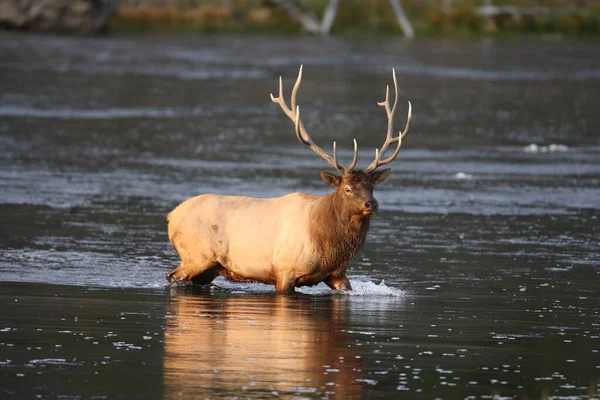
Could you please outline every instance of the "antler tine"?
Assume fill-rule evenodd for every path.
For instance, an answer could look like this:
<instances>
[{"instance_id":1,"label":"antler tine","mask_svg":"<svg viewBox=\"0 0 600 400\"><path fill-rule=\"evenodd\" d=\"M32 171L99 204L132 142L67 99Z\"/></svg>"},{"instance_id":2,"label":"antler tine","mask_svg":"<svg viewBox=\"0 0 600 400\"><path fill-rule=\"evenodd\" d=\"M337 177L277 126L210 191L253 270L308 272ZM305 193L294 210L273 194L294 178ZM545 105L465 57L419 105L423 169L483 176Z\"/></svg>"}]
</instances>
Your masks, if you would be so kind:
<instances>
[{"instance_id":1,"label":"antler tine","mask_svg":"<svg viewBox=\"0 0 600 400\"><path fill-rule=\"evenodd\" d=\"M335 168L342 173L350 173L356 164L357 158L357 145L355 140L354 143L354 157L352 163L346 168L345 168L337 162L336 145L334 141L333 154L333 158L318 146L315 144L306 130L300 118L300 112L299 105L297 105L296 98L302 77L302 67L301 65L296 82L292 90L291 97L291 110L287 105L283 97L282 81L281 76L279 82L279 97L274 97L271 93L270 96L272 101L280 106L284 113L295 123L295 132L298 139L301 143L307 146Z\"/></svg>"},{"instance_id":2,"label":"antler tine","mask_svg":"<svg viewBox=\"0 0 600 400\"><path fill-rule=\"evenodd\" d=\"M353 139L354 148L353 159L351 163L344 170L345 173L347 174L351 172L354 168L356 165L358 158L358 148L356 139Z\"/></svg>"},{"instance_id":3,"label":"antler tine","mask_svg":"<svg viewBox=\"0 0 600 400\"><path fill-rule=\"evenodd\" d=\"M405 138L405 137L408 133L411 124L412 116L412 105L410 101L408 101L408 111L406 124L401 136L400 140Z\"/></svg>"},{"instance_id":4,"label":"antler tine","mask_svg":"<svg viewBox=\"0 0 600 400\"><path fill-rule=\"evenodd\" d=\"M296 98L299 87L302 79L302 75L303 65L301 65L299 71L297 79L293 87L291 94L291 106L292 110L296 109Z\"/></svg>"},{"instance_id":5,"label":"antler tine","mask_svg":"<svg viewBox=\"0 0 600 400\"><path fill-rule=\"evenodd\" d=\"M391 112L389 118L390 120L388 124L387 138L391 138L393 133L393 119L397 106L399 96L399 92L396 75L395 73L395 69L393 67L393 79L395 91L395 97Z\"/></svg>"},{"instance_id":6,"label":"antler tine","mask_svg":"<svg viewBox=\"0 0 600 400\"><path fill-rule=\"evenodd\" d=\"M377 103L380 106L384 106L387 113L389 110L389 85L386 85L386 93L385 100Z\"/></svg>"},{"instance_id":7,"label":"antler tine","mask_svg":"<svg viewBox=\"0 0 600 400\"><path fill-rule=\"evenodd\" d=\"M301 133L300 123L300 113L299 106L297 106L296 116L294 121L295 125L295 132L298 139L302 144L309 145L309 143L304 140Z\"/></svg>"},{"instance_id":8,"label":"antler tine","mask_svg":"<svg viewBox=\"0 0 600 400\"><path fill-rule=\"evenodd\" d=\"M412 116L412 106L409 100L409 107L406 124L404 132L400 131L398 137L392 138L388 143L390 144L396 142L398 143L396 148L393 154L389 157L381 161L379 159L382 153L376 150L376 158L377 164L372 170L370 165L368 169L367 168L368 173L379 167L387 164L393 161L398 155L402 145L402 141L407 134L410 127Z\"/></svg>"},{"instance_id":9,"label":"antler tine","mask_svg":"<svg viewBox=\"0 0 600 400\"><path fill-rule=\"evenodd\" d=\"M398 137L392 137L393 133L393 119L397 106L399 94L397 81L395 73L395 69L393 69L393 78L395 90L395 99L391 110L389 104L389 84L386 88L386 96L383 102L377 104L385 108L388 120L388 127L386 135L386 139L380 151L376 149L376 153L374 161L370 164L366 170L367 172L371 172L380 166L387 164L396 158L400 150L402 144L402 140L408 133L410 127L412 116L412 106L409 100L409 105L406 125L404 131L400 131ZM384 156L388 149L389 145L396 142L399 143L398 144L393 154L382 161L380 161L380 157Z\"/></svg>"},{"instance_id":10,"label":"antler tine","mask_svg":"<svg viewBox=\"0 0 600 400\"><path fill-rule=\"evenodd\" d=\"M336 165L339 171L341 168L337 161L336 143L336 141L334 141L333 144L332 155L333 153L333 159L334 165Z\"/></svg>"},{"instance_id":11,"label":"antler tine","mask_svg":"<svg viewBox=\"0 0 600 400\"><path fill-rule=\"evenodd\" d=\"M391 109L389 103L389 84L386 88L386 98L384 104L385 109L388 120L388 126L386 136L386 141L379 152L381 156L386 153L389 141L392 137L393 133L393 120L397 106L399 92L395 73L395 69L393 69L393 76L394 88L395 96L394 103Z\"/></svg>"}]
</instances>

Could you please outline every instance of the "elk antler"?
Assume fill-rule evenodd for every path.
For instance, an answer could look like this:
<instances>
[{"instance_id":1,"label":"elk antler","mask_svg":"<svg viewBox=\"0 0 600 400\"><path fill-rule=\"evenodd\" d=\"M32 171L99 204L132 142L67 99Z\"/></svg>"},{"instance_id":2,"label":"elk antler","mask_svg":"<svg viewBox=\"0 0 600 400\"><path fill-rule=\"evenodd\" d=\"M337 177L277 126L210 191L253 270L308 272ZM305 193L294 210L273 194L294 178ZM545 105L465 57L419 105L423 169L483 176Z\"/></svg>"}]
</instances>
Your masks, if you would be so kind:
<instances>
[{"instance_id":1,"label":"elk antler","mask_svg":"<svg viewBox=\"0 0 600 400\"><path fill-rule=\"evenodd\" d=\"M389 84L386 88L386 94L384 102L379 102L378 105L384 107L388 118L388 126L386 139L380 150L378 149L375 150L375 160L367 167L366 172L371 172L381 166L388 164L396 158L400 150L402 144L402 140L408 133L410 127L412 115L412 106L409 100L408 105L408 112L406 124L404 131L400 131L398 137L392 137L393 133L393 120L396 109L399 93L395 72L393 68L393 78L395 89L395 99L392 107L390 110L389 97ZM379 160L387 151L389 145L396 142L398 143L394 153L389 157L383 160Z\"/></svg>"},{"instance_id":2,"label":"elk antler","mask_svg":"<svg viewBox=\"0 0 600 400\"><path fill-rule=\"evenodd\" d=\"M313 142L300 119L300 111L299 107L296 103L296 95L301 82L302 74L302 67L301 65L296 82L292 90L291 97L291 110L287 105L283 97L282 78L279 78L279 94L277 98L270 94L271 100L279 105L286 115L294 122L296 135L299 141L311 149L335 168L343 174L348 174L353 170L356 164L358 155L357 142L353 138L354 146L354 153L352 163L345 168L337 162L336 145L336 141L333 142L333 157L330 156L323 150Z\"/></svg>"}]
</instances>

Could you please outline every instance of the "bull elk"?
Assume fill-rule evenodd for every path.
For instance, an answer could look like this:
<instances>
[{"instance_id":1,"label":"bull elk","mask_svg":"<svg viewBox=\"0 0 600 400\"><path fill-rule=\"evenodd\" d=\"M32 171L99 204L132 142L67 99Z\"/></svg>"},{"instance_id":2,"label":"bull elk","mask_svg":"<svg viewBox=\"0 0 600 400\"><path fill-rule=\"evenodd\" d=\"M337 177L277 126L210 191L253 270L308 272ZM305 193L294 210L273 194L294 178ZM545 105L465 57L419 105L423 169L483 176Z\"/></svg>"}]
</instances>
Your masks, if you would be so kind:
<instances>
[{"instance_id":1,"label":"bull elk","mask_svg":"<svg viewBox=\"0 0 600 400\"><path fill-rule=\"evenodd\" d=\"M394 70L395 103L390 107L388 85L384 101L377 104L385 108L388 122L386 139L381 149L375 151L375 158L365 170L355 170L358 153L356 139L352 162L345 168L338 162L335 141L331 157L314 143L300 119L300 109L295 100L302 77L302 66L291 94L291 108L287 106L283 96L282 79L279 80L279 95L270 97L294 123L297 139L334 167L341 175L321 171L321 179L336 190L324 196L302 193L292 193L278 198L260 198L206 194L185 200L167 216L169 239L181 259L181 263L166 276L170 283L189 280L196 284L209 284L219 275L234 281L274 284L277 292L292 293L297 287L325 282L331 289L352 290L346 274L349 262L365 241L372 214L378 210L378 203L373 194L374 185L385 180L391 169L376 170L395 159L400 151L403 138L407 135L411 121L411 105L409 101L405 130L393 137L393 119L398 100L398 86ZM389 146L395 143L395 149L389 157L384 158Z\"/></svg>"}]
</instances>

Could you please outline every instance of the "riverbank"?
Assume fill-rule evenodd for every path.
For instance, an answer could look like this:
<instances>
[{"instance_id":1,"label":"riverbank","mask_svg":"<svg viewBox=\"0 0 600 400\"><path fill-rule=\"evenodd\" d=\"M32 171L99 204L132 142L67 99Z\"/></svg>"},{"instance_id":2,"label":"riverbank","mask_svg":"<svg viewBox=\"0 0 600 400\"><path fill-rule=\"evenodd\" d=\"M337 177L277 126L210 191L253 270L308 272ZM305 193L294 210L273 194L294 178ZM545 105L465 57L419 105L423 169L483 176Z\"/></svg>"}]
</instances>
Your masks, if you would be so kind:
<instances>
[{"instance_id":1,"label":"riverbank","mask_svg":"<svg viewBox=\"0 0 600 400\"><path fill-rule=\"evenodd\" d=\"M573 36L600 36L600 7L560 7L553 1L538 2L538 8L521 8L518 14L511 13L509 9L497 9L494 15L484 15L480 2L472 0L454 1L451 7L442 7L443 2L432 2L406 1L402 2L405 11L418 36L445 36L456 37L485 35L490 36L521 34L559 34ZM199 1L189 5L185 2L179 1L158 6L151 1L122 3L117 14L109 23L109 30L116 33L133 32L190 33L242 33L247 32L260 33L297 34L302 32L302 26L288 14L284 8L274 2L251 0L219 3ZM347 0L341 2L330 32L335 35L370 34L381 35L403 35L387 0L371 0L367 1ZM326 0L303 1L303 12L320 20L327 4ZM493 2L501 6L504 2Z\"/></svg>"}]
</instances>

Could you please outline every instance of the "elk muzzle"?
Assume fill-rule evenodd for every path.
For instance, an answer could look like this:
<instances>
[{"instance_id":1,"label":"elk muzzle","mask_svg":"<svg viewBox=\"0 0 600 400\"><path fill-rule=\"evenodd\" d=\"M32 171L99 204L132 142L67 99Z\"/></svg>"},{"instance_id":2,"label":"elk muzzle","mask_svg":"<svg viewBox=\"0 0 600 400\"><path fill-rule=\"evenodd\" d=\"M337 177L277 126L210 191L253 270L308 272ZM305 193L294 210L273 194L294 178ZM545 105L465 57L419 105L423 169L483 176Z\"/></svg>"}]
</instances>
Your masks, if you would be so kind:
<instances>
[{"instance_id":1,"label":"elk muzzle","mask_svg":"<svg viewBox=\"0 0 600 400\"><path fill-rule=\"evenodd\" d=\"M377 211L379 206L377 200L373 199L370 200L364 203L363 210L362 210L364 215L370 215Z\"/></svg>"}]
</instances>

